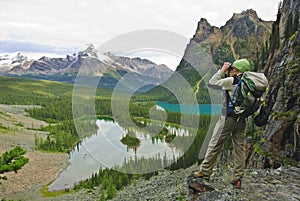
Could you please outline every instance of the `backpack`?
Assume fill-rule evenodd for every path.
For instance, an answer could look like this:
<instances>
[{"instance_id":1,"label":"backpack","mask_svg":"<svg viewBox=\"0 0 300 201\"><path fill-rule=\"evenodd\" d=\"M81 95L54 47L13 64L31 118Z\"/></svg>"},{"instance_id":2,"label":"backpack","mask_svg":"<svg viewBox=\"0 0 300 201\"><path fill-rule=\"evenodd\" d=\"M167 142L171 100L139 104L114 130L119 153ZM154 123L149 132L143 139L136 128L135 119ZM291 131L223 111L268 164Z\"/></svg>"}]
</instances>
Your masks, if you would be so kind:
<instances>
[{"instance_id":1,"label":"backpack","mask_svg":"<svg viewBox=\"0 0 300 201\"><path fill-rule=\"evenodd\" d=\"M266 125L268 122L269 116L269 112L267 108L264 104L262 104L259 110L259 112L254 118L254 122L256 126L260 127Z\"/></svg>"},{"instance_id":2,"label":"backpack","mask_svg":"<svg viewBox=\"0 0 300 201\"><path fill-rule=\"evenodd\" d=\"M255 113L260 107L262 103L261 97L262 97L266 90L268 86L268 81L265 75L262 73L253 72L247 71L248 72L244 72L237 85L232 96L229 101L229 104L228 113L233 113L240 118L245 118Z\"/></svg>"}]
</instances>

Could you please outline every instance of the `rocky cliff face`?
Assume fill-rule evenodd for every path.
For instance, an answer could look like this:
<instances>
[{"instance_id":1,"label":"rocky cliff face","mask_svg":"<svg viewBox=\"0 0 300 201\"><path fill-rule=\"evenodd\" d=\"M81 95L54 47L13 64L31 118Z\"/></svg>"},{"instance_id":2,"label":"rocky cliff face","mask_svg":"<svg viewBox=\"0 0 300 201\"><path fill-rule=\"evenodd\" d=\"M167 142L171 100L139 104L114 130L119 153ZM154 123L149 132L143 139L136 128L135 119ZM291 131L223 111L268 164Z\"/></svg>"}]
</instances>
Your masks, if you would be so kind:
<instances>
[{"instance_id":1,"label":"rocky cliff face","mask_svg":"<svg viewBox=\"0 0 300 201\"><path fill-rule=\"evenodd\" d=\"M261 158L263 161L264 166L275 167L290 162L295 163L300 160L300 74L300 23L299 19L300 9L300 2L297 0L285 0L282 5L281 9L279 10L278 17L273 26L272 44L273 50L269 57L265 71L270 81L269 92L267 98L267 102L271 115L267 126L264 135L266 142L262 144L263 153Z\"/></svg>"}]
</instances>

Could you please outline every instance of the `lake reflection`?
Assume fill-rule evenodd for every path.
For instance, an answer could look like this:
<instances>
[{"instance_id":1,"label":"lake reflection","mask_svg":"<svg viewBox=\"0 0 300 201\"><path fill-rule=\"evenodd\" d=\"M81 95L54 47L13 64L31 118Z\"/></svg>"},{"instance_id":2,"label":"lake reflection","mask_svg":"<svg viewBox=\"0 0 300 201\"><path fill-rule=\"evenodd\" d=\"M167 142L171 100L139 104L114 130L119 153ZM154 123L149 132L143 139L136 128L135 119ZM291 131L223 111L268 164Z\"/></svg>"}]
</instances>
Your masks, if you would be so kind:
<instances>
[{"instance_id":1,"label":"lake reflection","mask_svg":"<svg viewBox=\"0 0 300 201\"><path fill-rule=\"evenodd\" d=\"M163 140L158 139L154 140L149 134L143 132L135 131L135 135L140 141L140 146L136 150L130 149L119 140L129 132L117 123L112 121L101 120L97 120L98 129L97 133L89 137L83 139L82 143L75 148L70 154L70 164L49 187L49 191L61 190L67 188L71 188L75 182L89 178L91 174L98 171L101 167L112 167L123 164L125 157L128 162L128 159L138 158L165 157L170 161L175 157L176 158L183 154L182 147L182 142L184 138L190 138L188 130L184 129L177 129L170 126L166 127L170 133L173 133L180 138L180 141L175 138L174 143L167 143Z\"/></svg>"}]
</instances>

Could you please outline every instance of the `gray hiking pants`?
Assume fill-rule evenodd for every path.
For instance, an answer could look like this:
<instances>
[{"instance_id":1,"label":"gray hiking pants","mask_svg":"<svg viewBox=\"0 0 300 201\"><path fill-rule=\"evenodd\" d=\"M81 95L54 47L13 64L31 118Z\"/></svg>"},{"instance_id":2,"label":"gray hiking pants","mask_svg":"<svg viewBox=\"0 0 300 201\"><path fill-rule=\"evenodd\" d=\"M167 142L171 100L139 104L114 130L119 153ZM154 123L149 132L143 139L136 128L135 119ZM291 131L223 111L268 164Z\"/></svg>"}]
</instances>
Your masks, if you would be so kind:
<instances>
[{"instance_id":1,"label":"gray hiking pants","mask_svg":"<svg viewBox=\"0 0 300 201\"><path fill-rule=\"evenodd\" d=\"M245 120L243 119L238 120L233 117L229 117L225 118L225 116L221 116L215 127L210 141L207 149L205 157L203 161L200 166L200 170L204 176L209 177L212 173L213 168L217 161L218 155L227 137L230 135L232 136L233 149L234 153L234 179L238 179L243 177L244 173L245 165L245 149L244 145L245 129Z\"/></svg>"}]
</instances>

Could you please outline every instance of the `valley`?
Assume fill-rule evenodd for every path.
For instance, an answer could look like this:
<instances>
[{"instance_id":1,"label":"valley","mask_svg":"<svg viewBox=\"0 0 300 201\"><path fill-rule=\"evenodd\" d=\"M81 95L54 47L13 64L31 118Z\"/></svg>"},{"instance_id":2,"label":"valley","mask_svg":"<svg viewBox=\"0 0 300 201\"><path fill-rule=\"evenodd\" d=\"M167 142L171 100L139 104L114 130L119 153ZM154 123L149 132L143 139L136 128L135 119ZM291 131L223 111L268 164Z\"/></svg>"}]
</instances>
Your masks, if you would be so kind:
<instances>
[{"instance_id":1,"label":"valley","mask_svg":"<svg viewBox=\"0 0 300 201\"><path fill-rule=\"evenodd\" d=\"M164 65L140 58L129 58L109 52L99 54L91 43L85 50L62 58L42 57L36 60L28 60L26 56L19 54L13 59L8 55L0 57L0 154L19 146L24 148L29 162L17 171L13 169L0 175L0 199L29 201L88 200L187 200L191 201L214 200L299 200L299 164L300 157L299 114L300 102L299 93L300 29L300 3L296 0L285 0L278 5L277 21L263 21L252 8L235 14L220 28L210 25L206 19L200 18L195 33L187 45L182 59L174 72ZM245 142L247 154L245 179L241 190L233 189L228 181L233 169L232 142L227 139L219 157L211 181L217 190L199 194L188 191L186 179L204 157L212 131L220 114L223 100L221 91L212 89L208 85L208 80L222 65L224 61L232 62L240 58L247 58L255 71L263 72L269 80L269 89L266 95L265 104L269 111L268 124L262 127L255 127L252 116L247 119ZM2 166L6 166L6 161L1 159Z\"/></svg>"},{"instance_id":2,"label":"valley","mask_svg":"<svg viewBox=\"0 0 300 201\"><path fill-rule=\"evenodd\" d=\"M70 192L75 195L90 188L90 177L100 168L99 163L104 163L104 167L112 168L109 172L116 168L122 173L117 173L115 181L119 181L123 176L122 172L132 173L138 170L139 172L149 176L156 173L159 169L171 165L174 169L192 164L196 159L200 147L192 141L195 137L202 140L197 142L202 143L210 117L205 115L200 120L203 129L198 131L193 128L199 120L197 114L183 115L186 123L180 123L182 116L179 112L171 112L158 110L151 114L152 124L147 113L156 103L150 102L146 103L130 102L130 115L139 130L133 130L132 125L125 121L119 120L120 125L124 126L123 131L118 138L114 137L120 128L109 127L105 130L109 121L115 121L111 113L110 98L112 93L111 89L99 89L96 93L96 116L79 118L83 134L76 131L72 115L72 85L64 83L16 78L0 77L1 87L1 100L4 104L0 105L1 115L1 151L4 152L18 145L24 148L27 152L25 156L29 158L29 162L17 174L13 173L4 174L8 179L3 181L1 187L5 198L14 199L30 200L30 196L36 196L42 199ZM96 168L86 172L84 176L77 180L77 185L73 188L73 182L62 188L57 189L53 192L44 189L51 189L51 184L72 165L72 156L81 145L91 150L82 155L83 159L79 157L79 164L86 162L89 157L96 159ZM94 144L87 145L83 143L93 138L93 134L97 131L94 119L106 118L99 127L105 132L100 135L107 135L108 142L114 144L111 150L105 148L105 142L100 143L95 140ZM120 141L122 137L129 130L134 131L135 135L143 142L136 152L128 150ZM107 153L121 155L114 152L121 148L125 158L125 162L120 161L118 167L115 167L117 159L109 157ZM170 134L156 135L162 127L168 128ZM101 159L95 154L102 148L108 151ZM166 126L161 123L161 115L167 113ZM138 175L129 179L127 185L143 175ZM120 189L124 186L116 183L114 188ZM95 188L99 188L99 184L91 184ZM167 139L168 135L175 135L171 138ZM137 159L134 154L142 156ZM19 185L14 185L17 179ZM93 146L97 149L92 152ZM108 192L110 189L102 189ZM87 170L88 166L82 168ZM15 93L17 89L20 93ZM119 115L123 115L124 110ZM148 157L144 158L145 153ZM46 164L43 160L47 160Z\"/></svg>"}]
</instances>

